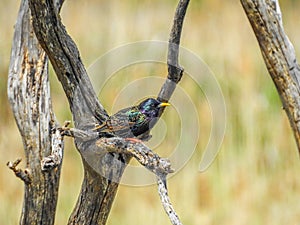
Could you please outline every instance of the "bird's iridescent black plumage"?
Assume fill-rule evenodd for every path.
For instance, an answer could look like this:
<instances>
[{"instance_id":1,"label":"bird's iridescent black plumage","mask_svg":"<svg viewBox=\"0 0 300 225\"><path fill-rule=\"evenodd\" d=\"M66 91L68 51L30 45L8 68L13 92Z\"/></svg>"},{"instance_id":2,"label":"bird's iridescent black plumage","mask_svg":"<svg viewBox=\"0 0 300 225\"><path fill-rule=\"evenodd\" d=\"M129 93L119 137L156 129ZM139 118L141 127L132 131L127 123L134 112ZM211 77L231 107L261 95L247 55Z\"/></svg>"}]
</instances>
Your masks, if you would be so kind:
<instances>
[{"instance_id":1,"label":"bird's iridescent black plumage","mask_svg":"<svg viewBox=\"0 0 300 225\"><path fill-rule=\"evenodd\" d=\"M95 129L99 134L101 136L109 137L113 136L117 136L125 138L137 138L142 140L147 139L150 130L154 125L158 118L158 114L161 107L164 107L170 105L169 103L164 103L152 98L149 98L141 102L139 105L138 105L123 109L108 118L103 124L97 125Z\"/></svg>"}]
</instances>

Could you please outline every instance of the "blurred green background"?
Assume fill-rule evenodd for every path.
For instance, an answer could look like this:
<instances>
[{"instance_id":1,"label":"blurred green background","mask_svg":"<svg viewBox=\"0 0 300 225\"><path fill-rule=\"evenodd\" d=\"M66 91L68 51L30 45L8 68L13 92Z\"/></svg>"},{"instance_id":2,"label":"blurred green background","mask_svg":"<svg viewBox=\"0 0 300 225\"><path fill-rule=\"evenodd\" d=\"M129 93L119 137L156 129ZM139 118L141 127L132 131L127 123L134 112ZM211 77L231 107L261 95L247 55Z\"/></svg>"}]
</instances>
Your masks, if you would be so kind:
<instances>
[{"instance_id":1,"label":"blurred green background","mask_svg":"<svg viewBox=\"0 0 300 225\"><path fill-rule=\"evenodd\" d=\"M227 109L227 124L225 136L219 155L211 166L205 172L199 173L198 168L202 153L206 145L211 123L209 108L202 93L189 79L184 77L181 85L196 103L201 127L201 132L196 151L185 167L169 180L169 190L171 199L183 223L187 225L198 224L298 224L300 220L300 180L298 176L300 168L299 157L289 124L275 88L263 62L257 42L239 1L205 0L192 0L187 13L182 36L182 46L191 50L205 61L215 75L223 91ZM96 58L115 47L131 42L143 40L167 40L177 1L137 1L133 0L119 1L91 1L75 0L65 2L62 11L62 19L69 33L78 45L83 60L86 66L90 65ZM6 91L7 77L13 29L20 2L13 0L2 0L0 10L0 146L1 153L0 162L0 224L17 224L21 213L23 194L23 185L6 166L6 162L24 156L21 139L8 103ZM161 206L155 186L137 187L121 185L107 224L170 224ZM80 158L71 140L67 138L60 187L56 220L56 224L65 224L75 204L79 192L83 174ZM285 29L296 50L296 54L300 55L300 1L285 0L281 2ZM55 113L61 123L71 117L63 91L54 74L51 71L51 88ZM111 108L114 93L107 89L100 97L105 107ZM172 134L158 151L163 157L168 155L164 150L172 141ZM163 118L166 124L172 124L173 116L171 109L165 113ZM147 71L137 71L130 74L134 77L147 76ZM163 78L167 70L154 68L155 72L159 71ZM116 81L116 86L125 85L125 81Z\"/></svg>"}]
</instances>

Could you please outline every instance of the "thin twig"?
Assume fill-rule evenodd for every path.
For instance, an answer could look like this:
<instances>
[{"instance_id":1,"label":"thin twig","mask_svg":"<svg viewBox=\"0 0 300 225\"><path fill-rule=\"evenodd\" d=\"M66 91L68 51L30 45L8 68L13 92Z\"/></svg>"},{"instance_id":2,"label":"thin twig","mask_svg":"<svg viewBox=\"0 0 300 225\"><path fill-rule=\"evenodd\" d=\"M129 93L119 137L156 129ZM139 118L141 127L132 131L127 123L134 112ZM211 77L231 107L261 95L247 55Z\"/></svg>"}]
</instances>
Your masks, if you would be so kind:
<instances>
[{"instance_id":1,"label":"thin twig","mask_svg":"<svg viewBox=\"0 0 300 225\"><path fill-rule=\"evenodd\" d=\"M157 176L158 192L164 209L170 220L173 225L182 225L182 224L175 210L172 205L172 204L168 195L168 191L165 184L165 180L166 180L164 176Z\"/></svg>"},{"instance_id":2,"label":"thin twig","mask_svg":"<svg viewBox=\"0 0 300 225\"><path fill-rule=\"evenodd\" d=\"M9 161L7 164L7 165L9 168L10 169L14 172L16 176L25 182L25 184L30 184L31 182L31 176L28 169L25 169L24 171L21 169L17 169L18 164L21 162L21 159L18 159L13 162Z\"/></svg>"}]
</instances>

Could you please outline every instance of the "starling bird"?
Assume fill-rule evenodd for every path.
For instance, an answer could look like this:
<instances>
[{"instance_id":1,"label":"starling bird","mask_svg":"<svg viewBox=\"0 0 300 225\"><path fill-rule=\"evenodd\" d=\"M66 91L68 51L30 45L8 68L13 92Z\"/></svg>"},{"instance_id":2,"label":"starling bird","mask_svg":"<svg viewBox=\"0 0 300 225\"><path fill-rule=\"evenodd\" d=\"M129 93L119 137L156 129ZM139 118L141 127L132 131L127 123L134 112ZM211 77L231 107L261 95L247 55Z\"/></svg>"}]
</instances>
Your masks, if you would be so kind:
<instances>
[{"instance_id":1,"label":"starling bird","mask_svg":"<svg viewBox=\"0 0 300 225\"><path fill-rule=\"evenodd\" d=\"M158 114L161 107L169 106L169 103L161 102L157 100L152 98L148 98L140 103L138 105L123 109L119 111L115 114L109 117L104 123L96 125L94 129L98 132L100 137L110 137L117 136L125 138L132 138L136 139L145 140L149 139L149 134L150 130L154 125L158 118Z\"/></svg>"}]
</instances>

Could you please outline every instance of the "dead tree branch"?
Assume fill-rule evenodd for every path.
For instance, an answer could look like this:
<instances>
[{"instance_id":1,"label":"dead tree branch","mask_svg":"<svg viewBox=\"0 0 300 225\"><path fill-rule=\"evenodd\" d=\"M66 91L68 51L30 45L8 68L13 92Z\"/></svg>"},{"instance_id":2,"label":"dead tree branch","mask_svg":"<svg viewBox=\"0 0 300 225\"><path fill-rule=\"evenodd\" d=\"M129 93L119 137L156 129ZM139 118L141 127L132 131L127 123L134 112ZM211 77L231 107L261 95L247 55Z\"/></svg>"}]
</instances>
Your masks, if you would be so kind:
<instances>
[{"instance_id":1,"label":"dead tree branch","mask_svg":"<svg viewBox=\"0 0 300 225\"><path fill-rule=\"evenodd\" d=\"M102 138L97 140L96 145L106 149L106 151L116 153L122 153L130 155L134 157L139 163L158 176L163 175L174 172L175 171L171 169L171 165L169 160L160 157L145 145L141 142L135 143L122 138L115 137L117 138Z\"/></svg>"},{"instance_id":2,"label":"dead tree branch","mask_svg":"<svg viewBox=\"0 0 300 225\"><path fill-rule=\"evenodd\" d=\"M170 199L168 195L168 191L164 182L165 180L166 179L162 176L157 176L158 190L159 195L164 209L170 220L173 225L182 225L182 224L176 212L171 203Z\"/></svg>"},{"instance_id":3,"label":"dead tree branch","mask_svg":"<svg viewBox=\"0 0 300 225\"><path fill-rule=\"evenodd\" d=\"M157 178L158 188L158 192L164 209L173 225L178 225L182 224L172 204L168 195L167 187L166 178L168 174L174 172L168 159L162 158L154 152L141 142L134 142L118 137L114 137L112 138L103 138L99 139L95 142L96 146L93 150L93 156L96 157L102 155L104 150L111 153L118 153L128 155L135 158L140 164L155 174ZM97 139L97 132L85 131L74 128L70 128L65 130L67 135L80 139L84 142L91 141ZM112 180L117 176L111 174L110 180Z\"/></svg>"},{"instance_id":4,"label":"dead tree branch","mask_svg":"<svg viewBox=\"0 0 300 225\"><path fill-rule=\"evenodd\" d=\"M82 185L81 192L74 210L69 220L69 224L105 224L118 187L118 183L128 162L133 154L120 153L117 151L109 152L106 148L97 146L97 138L90 133L86 136L85 132L94 128L94 124L98 124L104 122L108 117L107 113L100 103L93 89L83 64L80 58L79 52L74 42L67 33L55 8L52 0L29 0L29 4L32 14L34 31L41 45L47 54L62 85L69 102L75 125L77 131L81 130L83 132L65 131L66 134L75 136L75 144L82 156L84 167L84 179ZM178 64L178 56L180 37L184 15L189 1L180 1L177 9L173 28L170 37L170 42L168 58L169 70L169 75L166 84L165 88L163 87L159 97L167 101L171 97L176 85L180 80L183 70ZM86 161L87 155L95 159L95 167L100 169L96 171Z\"/></svg>"},{"instance_id":5,"label":"dead tree branch","mask_svg":"<svg viewBox=\"0 0 300 225\"><path fill-rule=\"evenodd\" d=\"M170 33L168 51L168 56L167 60L168 68L168 74L167 78L160 91L158 95L158 100L162 101L167 102L169 101L176 87L176 84L180 81L183 74L184 69L180 66L178 62L180 42L182 29L185 16L187 8L189 4L189 0L180 0L176 9L173 22L172 28ZM160 113L162 114L163 108Z\"/></svg>"},{"instance_id":6,"label":"dead tree branch","mask_svg":"<svg viewBox=\"0 0 300 225\"><path fill-rule=\"evenodd\" d=\"M295 137L299 153L300 151L300 89L299 85L300 75L300 68L296 58L295 50L284 31L280 7L279 6L278 0L240 0L255 34L261 50L262 54L264 60L270 75L276 87L287 115Z\"/></svg>"}]
</instances>

